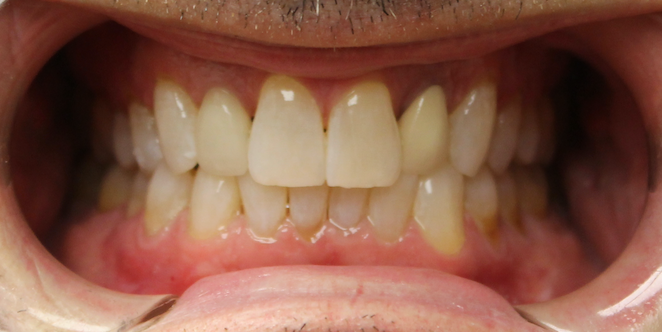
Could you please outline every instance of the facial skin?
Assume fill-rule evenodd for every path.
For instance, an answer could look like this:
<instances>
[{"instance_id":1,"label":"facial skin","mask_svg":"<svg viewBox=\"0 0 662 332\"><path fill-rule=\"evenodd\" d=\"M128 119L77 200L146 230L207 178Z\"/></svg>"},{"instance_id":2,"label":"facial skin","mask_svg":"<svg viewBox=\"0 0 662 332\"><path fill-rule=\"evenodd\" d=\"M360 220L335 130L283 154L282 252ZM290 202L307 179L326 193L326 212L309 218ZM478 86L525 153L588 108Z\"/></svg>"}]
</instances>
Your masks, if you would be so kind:
<instances>
[{"instance_id":1,"label":"facial skin","mask_svg":"<svg viewBox=\"0 0 662 332\"><path fill-rule=\"evenodd\" d=\"M640 224L631 242L619 258L593 282L568 295L545 303L521 306L516 309L496 293L467 280L426 270L395 270L407 276L402 283L391 271L378 267L359 270L305 266L292 269L270 269L209 278L195 284L176 301L173 296L138 296L113 292L85 282L55 261L41 246L23 219L12 190L6 151L4 147L0 197L0 331L180 331L222 330L257 331L292 329L354 331L367 326L390 331L388 323L398 322L398 331L430 330L473 331L472 323L486 330L544 331L543 327L558 331L656 331L662 329L662 284L658 277L662 268L662 200L658 175L662 132L660 88L662 84L662 25L657 12L662 10L662 1L625 0L605 1L480 1L386 2L322 1L230 2L226 8L211 0L132 1L116 0L9 0L0 5L0 49L0 131L3 142L7 142L14 109L39 70L54 53L75 36L109 19L181 52L217 62L237 64L269 72L316 79L351 78L385 68L475 58L542 35L546 43L578 55L629 91L642 115L647 132L650 161L649 190ZM378 312L382 314L364 326L365 316L356 313ZM358 288L364 297L353 303ZM428 302L419 300L425 293L432 294ZM450 284L459 285L454 289L443 288Z\"/></svg>"}]
</instances>

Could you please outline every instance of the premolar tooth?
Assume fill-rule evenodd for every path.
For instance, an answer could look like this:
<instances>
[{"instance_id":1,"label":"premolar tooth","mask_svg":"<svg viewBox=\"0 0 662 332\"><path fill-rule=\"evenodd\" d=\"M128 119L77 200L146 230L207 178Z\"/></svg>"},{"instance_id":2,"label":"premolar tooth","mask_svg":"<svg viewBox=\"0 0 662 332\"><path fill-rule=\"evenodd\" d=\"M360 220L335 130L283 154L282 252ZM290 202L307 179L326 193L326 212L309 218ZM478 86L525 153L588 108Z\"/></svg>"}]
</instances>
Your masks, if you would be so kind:
<instances>
[{"instance_id":1,"label":"premolar tooth","mask_svg":"<svg viewBox=\"0 0 662 332\"><path fill-rule=\"evenodd\" d=\"M519 162L526 165L533 163L537 157L540 139L540 128L538 114L536 109L532 107L527 107L523 111L520 128L520 132L516 155Z\"/></svg>"},{"instance_id":2,"label":"premolar tooth","mask_svg":"<svg viewBox=\"0 0 662 332\"><path fill-rule=\"evenodd\" d=\"M451 255L456 254L461 250L465 241L465 236L463 219L464 207L464 182L463 177L452 165L447 164L428 176L420 179L418 191L414 206L414 215L415 219L422 229L423 236L433 247L443 253Z\"/></svg>"},{"instance_id":3,"label":"premolar tooth","mask_svg":"<svg viewBox=\"0 0 662 332\"><path fill-rule=\"evenodd\" d=\"M137 162L141 169L150 173L154 171L163 158L156 126L155 119L149 110L144 106L137 103L132 103L129 108L129 116L131 128L131 134L133 141L133 152Z\"/></svg>"},{"instance_id":4,"label":"premolar tooth","mask_svg":"<svg viewBox=\"0 0 662 332\"><path fill-rule=\"evenodd\" d=\"M188 205L190 197L192 182L192 177L190 173L174 174L169 167L162 163L158 166L153 175L149 184L147 194L144 220L147 235L153 235L162 229L170 225L181 211L185 209Z\"/></svg>"},{"instance_id":5,"label":"premolar tooth","mask_svg":"<svg viewBox=\"0 0 662 332\"><path fill-rule=\"evenodd\" d=\"M517 186L510 171L506 171L496 177L496 182L498 195L499 209L499 214L502 221L507 223L519 230L522 231L522 225L521 223L518 199Z\"/></svg>"},{"instance_id":6,"label":"premolar tooth","mask_svg":"<svg viewBox=\"0 0 662 332\"><path fill-rule=\"evenodd\" d=\"M129 198L129 194L131 190L132 176L131 172L120 167L114 166L106 174L103 179L99 196L98 205L99 210L103 212L114 209L124 204Z\"/></svg>"},{"instance_id":7,"label":"premolar tooth","mask_svg":"<svg viewBox=\"0 0 662 332\"><path fill-rule=\"evenodd\" d=\"M137 172L134 177L133 180L131 191L127 208L127 214L130 218L134 216L144 209L147 193L149 183L149 179L146 175L141 172Z\"/></svg>"},{"instance_id":8,"label":"premolar tooth","mask_svg":"<svg viewBox=\"0 0 662 332\"><path fill-rule=\"evenodd\" d=\"M193 168L197 162L197 154L194 134L197 112L195 105L185 90L174 82L166 81L158 81L155 88L154 95L154 108L162 152L166 162L172 171L176 174L183 173Z\"/></svg>"},{"instance_id":9,"label":"premolar tooth","mask_svg":"<svg viewBox=\"0 0 662 332\"><path fill-rule=\"evenodd\" d=\"M241 209L241 203L238 185L235 177L226 177L209 174L201 169L197 171L193 185L190 204L190 218L188 230L190 235L195 238L202 239L208 238L215 235L229 224L234 217L238 215Z\"/></svg>"},{"instance_id":10,"label":"premolar tooth","mask_svg":"<svg viewBox=\"0 0 662 332\"><path fill-rule=\"evenodd\" d=\"M368 218L374 227L374 230L378 237L388 242L396 242L403 235L409 217L411 213L418 186L418 175L402 174L396 182L391 187L375 188L371 189L370 193Z\"/></svg>"},{"instance_id":11,"label":"premolar tooth","mask_svg":"<svg viewBox=\"0 0 662 332\"><path fill-rule=\"evenodd\" d=\"M118 112L115 114L113 126L113 153L119 165L125 168L131 168L135 163L135 158L133 154L133 145L131 137L131 131L126 114Z\"/></svg>"},{"instance_id":12,"label":"premolar tooth","mask_svg":"<svg viewBox=\"0 0 662 332\"><path fill-rule=\"evenodd\" d=\"M400 118L399 123L403 157L402 172L413 174L424 174L432 170L448 159L448 119L445 94L440 86L432 86L423 92L409 107Z\"/></svg>"},{"instance_id":13,"label":"premolar tooth","mask_svg":"<svg viewBox=\"0 0 662 332\"><path fill-rule=\"evenodd\" d=\"M291 222L296 226L298 230L304 234L314 232L321 223L326 219L328 202L329 188L325 185L321 186L309 187L297 187L289 188L289 207Z\"/></svg>"},{"instance_id":14,"label":"premolar tooth","mask_svg":"<svg viewBox=\"0 0 662 332\"><path fill-rule=\"evenodd\" d=\"M349 188L362 188L390 186L397 180L401 170L401 143L388 89L383 83L375 82L365 82L357 85L338 102L333 108L330 115L328 129L327 182L329 186L333 186Z\"/></svg>"},{"instance_id":15,"label":"premolar tooth","mask_svg":"<svg viewBox=\"0 0 662 332\"><path fill-rule=\"evenodd\" d=\"M473 88L450 116L450 158L455 168L463 174L469 176L474 176L485 160L489 148L496 115L496 105L497 99L496 86L494 82L485 80Z\"/></svg>"},{"instance_id":16,"label":"premolar tooth","mask_svg":"<svg viewBox=\"0 0 662 332\"><path fill-rule=\"evenodd\" d=\"M493 171L498 174L502 173L507 169L511 162L517 149L518 139L522 109L521 103L521 99L518 95L502 109L497 115L495 127L487 159L490 166Z\"/></svg>"},{"instance_id":17,"label":"premolar tooth","mask_svg":"<svg viewBox=\"0 0 662 332\"><path fill-rule=\"evenodd\" d=\"M350 188L332 187L330 192L329 205L329 220L335 225L342 229L349 229L356 226L363 216L369 193L369 189L361 188Z\"/></svg>"},{"instance_id":18,"label":"premolar tooth","mask_svg":"<svg viewBox=\"0 0 662 332\"><path fill-rule=\"evenodd\" d=\"M201 169L208 173L220 176L237 176L244 175L248 168L248 139L251 127L251 122L249 117L239 100L234 95L227 91L219 88L215 88L208 91L204 98L198 115L196 131L196 137L198 160Z\"/></svg>"},{"instance_id":19,"label":"premolar tooth","mask_svg":"<svg viewBox=\"0 0 662 332\"><path fill-rule=\"evenodd\" d=\"M257 182L264 185L273 185L289 187L318 186L324 184L326 176L325 163L325 138L321 113L315 100L310 93L303 85L291 78L284 76L272 76L263 84L258 104L249 141L248 154L249 169L252 177Z\"/></svg>"},{"instance_id":20,"label":"premolar tooth","mask_svg":"<svg viewBox=\"0 0 662 332\"><path fill-rule=\"evenodd\" d=\"M476 175L465 180L465 201L464 205L466 210L473 218L477 226L481 232L494 242L498 239L498 222L497 218L498 208L498 195L497 188L494 177L487 167L482 167Z\"/></svg>"},{"instance_id":21,"label":"premolar tooth","mask_svg":"<svg viewBox=\"0 0 662 332\"><path fill-rule=\"evenodd\" d=\"M249 227L256 236L263 238L273 238L278 228L286 215L287 201L287 188L275 186L265 186L255 182L251 177L249 173L238 178L239 186L245 214L247 219L247 223Z\"/></svg>"},{"instance_id":22,"label":"premolar tooth","mask_svg":"<svg viewBox=\"0 0 662 332\"><path fill-rule=\"evenodd\" d=\"M542 168L538 166L531 166L527 167L516 167L513 171L514 178L517 185L518 200L520 204L521 211L526 214L542 218L546 216L548 203L548 186L546 177Z\"/></svg>"}]
</instances>

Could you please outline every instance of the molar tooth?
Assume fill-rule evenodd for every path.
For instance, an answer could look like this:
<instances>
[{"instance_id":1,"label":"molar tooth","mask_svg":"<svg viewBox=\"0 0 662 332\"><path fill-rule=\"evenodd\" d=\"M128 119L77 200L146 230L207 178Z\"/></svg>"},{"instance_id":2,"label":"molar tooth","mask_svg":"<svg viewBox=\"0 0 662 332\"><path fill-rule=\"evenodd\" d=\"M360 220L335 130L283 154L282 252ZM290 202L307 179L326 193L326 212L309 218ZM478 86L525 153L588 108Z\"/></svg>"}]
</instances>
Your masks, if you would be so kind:
<instances>
[{"instance_id":1,"label":"molar tooth","mask_svg":"<svg viewBox=\"0 0 662 332\"><path fill-rule=\"evenodd\" d=\"M540 138L540 128L538 114L536 109L532 107L528 107L523 110L521 122L520 133L516 154L517 160L523 164L528 165L534 162L538 153Z\"/></svg>"},{"instance_id":2,"label":"molar tooth","mask_svg":"<svg viewBox=\"0 0 662 332\"><path fill-rule=\"evenodd\" d=\"M322 186L308 187L295 187L289 188L289 208L291 221L297 228L301 232L305 234L314 232L319 225L326 219L328 201L329 189L327 185Z\"/></svg>"},{"instance_id":3,"label":"molar tooth","mask_svg":"<svg viewBox=\"0 0 662 332\"><path fill-rule=\"evenodd\" d=\"M127 202L131 188L132 172L117 166L113 166L106 174L103 179L99 195L98 206L99 210L103 212L115 209Z\"/></svg>"},{"instance_id":4,"label":"molar tooth","mask_svg":"<svg viewBox=\"0 0 662 332\"><path fill-rule=\"evenodd\" d=\"M465 236L463 219L464 211L464 184L463 176L448 163L433 173L420 179L418 191L414 206L414 217L421 228L424 238L436 249L443 253L451 255L459 253L465 241Z\"/></svg>"},{"instance_id":5,"label":"molar tooth","mask_svg":"<svg viewBox=\"0 0 662 332\"><path fill-rule=\"evenodd\" d=\"M144 209L147 193L149 182L150 179L144 174L141 172L137 172L134 177L128 204L127 209L127 214L130 218L134 216Z\"/></svg>"},{"instance_id":6,"label":"molar tooth","mask_svg":"<svg viewBox=\"0 0 662 332\"><path fill-rule=\"evenodd\" d=\"M496 86L494 82L485 80L474 87L450 116L450 159L455 168L463 174L469 176L474 176L485 160L489 148L496 115L496 107L497 97Z\"/></svg>"},{"instance_id":7,"label":"molar tooth","mask_svg":"<svg viewBox=\"0 0 662 332\"><path fill-rule=\"evenodd\" d=\"M342 229L348 229L356 226L362 218L368 197L369 189L361 188L350 188L332 187L330 192L329 205L329 219L333 224Z\"/></svg>"},{"instance_id":8,"label":"molar tooth","mask_svg":"<svg viewBox=\"0 0 662 332\"><path fill-rule=\"evenodd\" d=\"M196 107L191 99L185 90L174 82L160 80L157 83L154 92L154 111L160 139L161 148L166 162L172 171L176 174L183 173L193 168L197 162L197 154L194 135L197 112Z\"/></svg>"},{"instance_id":9,"label":"molar tooth","mask_svg":"<svg viewBox=\"0 0 662 332\"><path fill-rule=\"evenodd\" d=\"M137 103L132 103L129 108L129 115L133 145L133 153L140 168L148 173L152 173L156 168L163 158L156 126L155 119L149 110L144 106Z\"/></svg>"},{"instance_id":10,"label":"molar tooth","mask_svg":"<svg viewBox=\"0 0 662 332\"><path fill-rule=\"evenodd\" d=\"M286 215L287 203L287 188L274 186L264 186L254 181L248 173L238 178L240 191L248 226L256 236L263 238L273 238L278 228Z\"/></svg>"},{"instance_id":11,"label":"molar tooth","mask_svg":"<svg viewBox=\"0 0 662 332\"><path fill-rule=\"evenodd\" d=\"M390 186L397 180L401 170L402 152L398 128L395 118L388 89L383 83L373 82L359 83L337 103L333 108L330 115L328 127L327 180L328 185L348 188L364 188Z\"/></svg>"},{"instance_id":12,"label":"molar tooth","mask_svg":"<svg viewBox=\"0 0 662 332\"><path fill-rule=\"evenodd\" d=\"M546 177L542 168L538 166L529 166L527 167L517 167L513 169L514 178L517 185L518 200L520 204L521 211L526 214L541 218L545 217L547 213L548 199L548 186Z\"/></svg>"},{"instance_id":13,"label":"molar tooth","mask_svg":"<svg viewBox=\"0 0 662 332\"><path fill-rule=\"evenodd\" d=\"M195 238L202 239L210 238L226 227L241 210L241 203L238 184L235 177L226 177L209 174L201 169L197 171L193 185L190 204L190 217L188 229L190 235Z\"/></svg>"},{"instance_id":14,"label":"molar tooth","mask_svg":"<svg viewBox=\"0 0 662 332\"><path fill-rule=\"evenodd\" d=\"M125 168L131 168L135 163L135 158L133 154L133 145L131 137L131 132L128 120L126 114L117 111L115 114L113 126L113 153L119 165Z\"/></svg>"},{"instance_id":15,"label":"molar tooth","mask_svg":"<svg viewBox=\"0 0 662 332\"><path fill-rule=\"evenodd\" d=\"M494 133L492 138L487 160L492 170L498 174L502 174L509 166L514 156L517 149L518 139L522 109L521 102L521 98L517 96L510 102L498 113L495 126Z\"/></svg>"},{"instance_id":16,"label":"molar tooth","mask_svg":"<svg viewBox=\"0 0 662 332\"><path fill-rule=\"evenodd\" d=\"M224 89L214 88L207 92L201 105L197 120L196 137L198 159L201 169L208 173L220 176L237 176L244 175L248 168L248 139L251 127L251 122L249 117L239 100L232 94Z\"/></svg>"},{"instance_id":17,"label":"molar tooth","mask_svg":"<svg viewBox=\"0 0 662 332\"><path fill-rule=\"evenodd\" d=\"M440 86L432 86L423 92L409 107L400 118L399 123L403 155L402 172L413 174L424 174L434 169L447 160L448 156L448 119L445 94Z\"/></svg>"},{"instance_id":18,"label":"molar tooth","mask_svg":"<svg viewBox=\"0 0 662 332\"><path fill-rule=\"evenodd\" d=\"M466 210L473 218L480 231L490 239L494 244L498 239L498 222L497 218L498 208L498 196L497 187L493 175L487 167L483 166L479 171L476 176L465 179L465 199L464 206Z\"/></svg>"},{"instance_id":19,"label":"molar tooth","mask_svg":"<svg viewBox=\"0 0 662 332\"><path fill-rule=\"evenodd\" d=\"M192 177L190 173L175 174L166 165L162 163L156 169L149 183L146 200L145 214L144 218L146 233L152 236L162 229L168 226L176 218L178 214L188 206L191 191L192 181Z\"/></svg>"},{"instance_id":20,"label":"molar tooth","mask_svg":"<svg viewBox=\"0 0 662 332\"><path fill-rule=\"evenodd\" d=\"M321 113L315 100L310 93L303 85L291 78L284 76L272 76L263 85L260 96L249 141L248 152L249 171L256 182L265 185L273 185L289 187L318 186L324 184L326 176L325 171L325 138Z\"/></svg>"},{"instance_id":21,"label":"molar tooth","mask_svg":"<svg viewBox=\"0 0 662 332\"><path fill-rule=\"evenodd\" d=\"M508 170L497 176L496 181L498 196L499 210L499 214L502 221L507 223L521 231L523 230L519 213L519 204L518 199L517 186L510 171Z\"/></svg>"},{"instance_id":22,"label":"molar tooth","mask_svg":"<svg viewBox=\"0 0 662 332\"><path fill-rule=\"evenodd\" d=\"M403 234L407 225L408 219L411 213L418 186L418 175L402 174L396 182L391 187L375 188L371 189L369 201L369 211L368 218L374 227L374 230L378 237L387 242L396 242Z\"/></svg>"}]
</instances>

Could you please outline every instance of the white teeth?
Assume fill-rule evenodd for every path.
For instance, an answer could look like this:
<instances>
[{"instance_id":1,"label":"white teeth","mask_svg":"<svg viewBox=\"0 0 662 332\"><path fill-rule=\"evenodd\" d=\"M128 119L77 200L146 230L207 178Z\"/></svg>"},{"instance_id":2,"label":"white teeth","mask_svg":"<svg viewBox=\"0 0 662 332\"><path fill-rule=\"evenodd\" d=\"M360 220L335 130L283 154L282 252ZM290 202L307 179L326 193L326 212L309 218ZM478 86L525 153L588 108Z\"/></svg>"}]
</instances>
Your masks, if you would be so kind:
<instances>
[{"instance_id":1,"label":"white teeth","mask_svg":"<svg viewBox=\"0 0 662 332\"><path fill-rule=\"evenodd\" d=\"M455 168L463 174L469 176L475 176L484 161L489 147L495 120L497 96L495 83L491 81L483 81L471 90L460 104L450 116L450 158Z\"/></svg>"},{"instance_id":2,"label":"white teeth","mask_svg":"<svg viewBox=\"0 0 662 332\"><path fill-rule=\"evenodd\" d=\"M448 120L445 95L440 86L432 86L420 95L409 107L401 117L399 121L403 157L402 172L413 174L424 174L432 170L448 159Z\"/></svg>"},{"instance_id":3,"label":"white teeth","mask_svg":"<svg viewBox=\"0 0 662 332\"><path fill-rule=\"evenodd\" d=\"M149 184L146 201L144 221L147 235L153 235L171 224L180 212L188 206L191 191L192 181L192 177L190 173L175 174L164 164L160 164L155 171Z\"/></svg>"},{"instance_id":4,"label":"white teeth","mask_svg":"<svg viewBox=\"0 0 662 332\"><path fill-rule=\"evenodd\" d=\"M326 185L321 186L309 187L297 187L289 188L289 208L291 221L301 233L310 233L315 231L316 229L326 218L329 189Z\"/></svg>"},{"instance_id":5,"label":"white teeth","mask_svg":"<svg viewBox=\"0 0 662 332\"><path fill-rule=\"evenodd\" d=\"M334 106L330 115L328 129L327 182L329 186L351 188L364 188L390 186L397 180L401 170L401 143L388 89L383 83L373 82L365 82L357 85Z\"/></svg>"},{"instance_id":6,"label":"white teeth","mask_svg":"<svg viewBox=\"0 0 662 332\"><path fill-rule=\"evenodd\" d=\"M465 209L474 220L479 230L491 240L496 240L498 233L498 222L497 218L498 208L498 198L497 187L493 176L487 167L482 167L476 176L465 179Z\"/></svg>"},{"instance_id":7,"label":"white teeth","mask_svg":"<svg viewBox=\"0 0 662 332\"><path fill-rule=\"evenodd\" d=\"M169 81L159 81L156 85L154 93L154 109L162 151L166 162L170 168L176 175L187 171L193 168L197 162L197 154L194 133L195 133L196 115L197 111L193 102L187 93L178 85Z\"/></svg>"},{"instance_id":8,"label":"white teeth","mask_svg":"<svg viewBox=\"0 0 662 332\"><path fill-rule=\"evenodd\" d=\"M529 107L523 110L521 122L519 139L517 149L517 160L523 164L528 165L534 162L538 153L540 137L540 128L538 114L536 109Z\"/></svg>"},{"instance_id":9,"label":"white teeth","mask_svg":"<svg viewBox=\"0 0 662 332\"><path fill-rule=\"evenodd\" d=\"M133 153L133 145L131 137L131 132L127 116L123 113L116 111L113 126L113 153L119 165L125 168L131 168L135 163L135 159Z\"/></svg>"},{"instance_id":10,"label":"white teeth","mask_svg":"<svg viewBox=\"0 0 662 332\"><path fill-rule=\"evenodd\" d=\"M225 177L208 174L202 170L198 170L193 185L190 204L190 218L188 230L191 236L198 239L205 239L217 235L220 230L224 229L241 210L241 203L238 185L235 177Z\"/></svg>"},{"instance_id":11,"label":"white teeth","mask_svg":"<svg viewBox=\"0 0 662 332\"><path fill-rule=\"evenodd\" d=\"M498 113L490 148L487 159L490 166L493 171L498 174L502 174L508 167L513 158L517 148L522 108L521 103L521 99L518 95L510 102Z\"/></svg>"},{"instance_id":12,"label":"white teeth","mask_svg":"<svg viewBox=\"0 0 662 332\"><path fill-rule=\"evenodd\" d=\"M464 202L464 185L463 176L450 165L446 165L429 176L421 178L414 207L414 218L422 229L422 234L429 244L441 252L449 255L456 254L461 250L465 241L465 236L463 224Z\"/></svg>"},{"instance_id":13,"label":"white teeth","mask_svg":"<svg viewBox=\"0 0 662 332\"><path fill-rule=\"evenodd\" d=\"M502 221L507 223L519 230L522 231L522 226L519 213L519 207L517 190L517 186L509 170L502 174L496 177L496 181L498 196L499 210L499 214Z\"/></svg>"},{"instance_id":14,"label":"white teeth","mask_svg":"<svg viewBox=\"0 0 662 332\"><path fill-rule=\"evenodd\" d=\"M240 102L234 95L223 89L216 88L207 92L200 108L197 121L196 136L198 159L201 169L208 173L220 176L239 176L245 174L248 168L248 141L251 125L250 119Z\"/></svg>"},{"instance_id":15,"label":"white teeth","mask_svg":"<svg viewBox=\"0 0 662 332\"><path fill-rule=\"evenodd\" d=\"M359 222L363 216L369 193L369 189L359 188L349 188L333 187L330 192L329 205L329 218L330 222L342 229L349 229L355 227Z\"/></svg>"},{"instance_id":16,"label":"white teeth","mask_svg":"<svg viewBox=\"0 0 662 332\"><path fill-rule=\"evenodd\" d=\"M163 158L159 142L155 119L147 108L137 103L132 103L129 108L129 115L133 145L133 153L140 168L149 173L154 171Z\"/></svg>"},{"instance_id":17,"label":"white teeth","mask_svg":"<svg viewBox=\"0 0 662 332\"><path fill-rule=\"evenodd\" d=\"M393 186L381 188L374 188L370 190L369 211L368 216L369 220L374 226L374 230L378 237L388 242L396 242L403 234L412 210L412 206L415 198L418 186L418 176L414 175L402 174Z\"/></svg>"},{"instance_id":18,"label":"white teeth","mask_svg":"<svg viewBox=\"0 0 662 332\"><path fill-rule=\"evenodd\" d=\"M543 169L538 166L532 166L528 167L518 167L513 170L513 175L517 186L518 200L520 204L521 211L526 214L541 218L546 216L548 201L548 187L546 178Z\"/></svg>"},{"instance_id":19,"label":"white teeth","mask_svg":"<svg viewBox=\"0 0 662 332\"><path fill-rule=\"evenodd\" d=\"M250 173L256 182L265 185L276 185L286 187L318 186L325 183L325 164L324 133L321 113L315 100L305 87L293 79L283 76L272 76L265 82L260 95L249 142L248 156Z\"/></svg>"},{"instance_id":20,"label":"white teeth","mask_svg":"<svg viewBox=\"0 0 662 332\"><path fill-rule=\"evenodd\" d=\"M124 204L128 200L131 189L132 173L125 169L115 166L107 172L103 179L99 196L98 205L99 210L103 212L114 209Z\"/></svg>"},{"instance_id":21,"label":"white teeth","mask_svg":"<svg viewBox=\"0 0 662 332\"><path fill-rule=\"evenodd\" d=\"M285 217L287 206L287 188L274 186L265 186L255 182L251 177L249 173L238 178L241 195L248 226L257 237L264 238L273 238L278 228Z\"/></svg>"},{"instance_id":22,"label":"white teeth","mask_svg":"<svg viewBox=\"0 0 662 332\"><path fill-rule=\"evenodd\" d=\"M128 204L127 210L127 214L130 218L136 215L141 211L142 211L145 205L146 197L149 183L149 179L146 175L141 172L136 172L134 177Z\"/></svg>"}]
</instances>

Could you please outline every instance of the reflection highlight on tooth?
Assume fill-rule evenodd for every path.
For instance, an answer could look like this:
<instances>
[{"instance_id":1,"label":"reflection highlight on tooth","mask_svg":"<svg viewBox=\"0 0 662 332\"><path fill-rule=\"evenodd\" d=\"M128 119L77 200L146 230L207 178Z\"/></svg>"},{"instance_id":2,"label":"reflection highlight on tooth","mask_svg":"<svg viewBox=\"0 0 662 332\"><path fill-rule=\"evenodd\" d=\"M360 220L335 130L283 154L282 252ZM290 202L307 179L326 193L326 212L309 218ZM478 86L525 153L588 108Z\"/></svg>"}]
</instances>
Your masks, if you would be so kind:
<instances>
[{"instance_id":1,"label":"reflection highlight on tooth","mask_svg":"<svg viewBox=\"0 0 662 332\"><path fill-rule=\"evenodd\" d=\"M249 173L238 178L239 187L248 226L257 237L262 238L273 238L278 228L286 216L287 204L287 188L274 186L265 186L258 183L253 180Z\"/></svg>"},{"instance_id":2,"label":"reflection highlight on tooth","mask_svg":"<svg viewBox=\"0 0 662 332\"><path fill-rule=\"evenodd\" d=\"M418 187L418 175L402 174L396 182L391 186L370 189L368 219L374 227L377 236L383 240L389 242L396 242L403 234L410 216Z\"/></svg>"},{"instance_id":3,"label":"reflection highlight on tooth","mask_svg":"<svg viewBox=\"0 0 662 332\"><path fill-rule=\"evenodd\" d=\"M135 165L136 160L133 154L133 146L128 118L124 113L116 112L115 114L113 126L113 153L119 165L125 168L130 168Z\"/></svg>"},{"instance_id":4,"label":"reflection highlight on tooth","mask_svg":"<svg viewBox=\"0 0 662 332\"><path fill-rule=\"evenodd\" d=\"M330 191L329 204L329 219L331 223L342 229L346 230L355 227L360 221L364 214L370 189L360 188L350 188L332 187Z\"/></svg>"},{"instance_id":5,"label":"reflection highlight on tooth","mask_svg":"<svg viewBox=\"0 0 662 332\"><path fill-rule=\"evenodd\" d=\"M289 188L289 203L290 221L296 226L300 233L305 235L309 235L316 230L327 217L329 189L326 185L321 186L309 187L295 187Z\"/></svg>"},{"instance_id":6,"label":"reflection highlight on tooth","mask_svg":"<svg viewBox=\"0 0 662 332\"><path fill-rule=\"evenodd\" d=\"M498 221L497 217L498 211L498 193L494 177L487 167L482 167L476 176L465 179L465 200L464 205L465 209L474 220L477 226L481 232L494 242L498 239Z\"/></svg>"},{"instance_id":7,"label":"reflection highlight on tooth","mask_svg":"<svg viewBox=\"0 0 662 332\"><path fill-rule=\"evenodd\" d=\"M223 230L241 211L241 204L239 188L235 177L227 177L212 175L201 169L197 171L193 184L190 203L190 211L188 231L191 236L198 239L206 239L217 235L219 231Z\"/></svg>"},{"instance_id":8,"label":"reflection highlight on tooth","mask_svg":"<svg viewBox=\"0 0 662 332\"><path fill-rule=\"evenodd\" d=\"M151 173L154 171L163 158L160 145L155 119L149 110L144 106L137 103L132 103L129 107L129 117L131 129L131 133L133 144L133 153L138 164L142 170Z\"/></svg>"},{"instance_id":9,"label":"reflection highlight on tooth","mask_svg":"<svg viewBox=\"0 0 662 332\"><path fill-rule=\"evenodd\" d=\"M151 178L148 188L145 206L145 213L144 217L146 234L153 235L171 224L181 211L187 207L189 202L193 178L189 172L176 174L171 171L168 166L162 163L157 168Z\"/></svg>"},{"instance_id":10,"label":"reflection highlight on tooth","mask_svg":"<svg viewBox=\"0 0 662 332\"><path fill-rule=\"evenodd\" d=\"M517 96L503 107L498 114L496 120L495 127L487 159L488 163L493 171L498 174L503 173L509 166L515 154L517 148L522 109L521 101L521 97Z\"/></svg>"}]
</instances>

